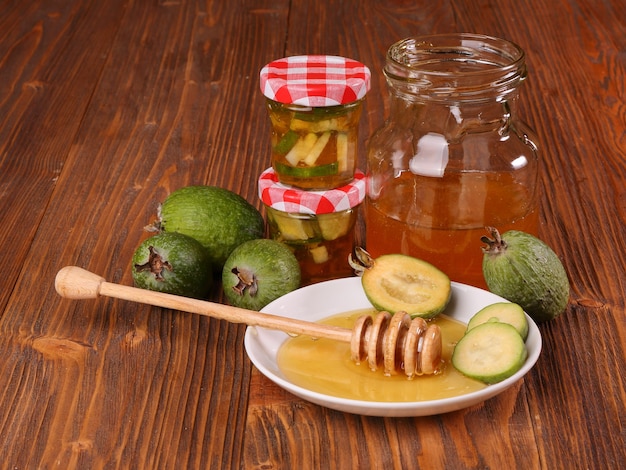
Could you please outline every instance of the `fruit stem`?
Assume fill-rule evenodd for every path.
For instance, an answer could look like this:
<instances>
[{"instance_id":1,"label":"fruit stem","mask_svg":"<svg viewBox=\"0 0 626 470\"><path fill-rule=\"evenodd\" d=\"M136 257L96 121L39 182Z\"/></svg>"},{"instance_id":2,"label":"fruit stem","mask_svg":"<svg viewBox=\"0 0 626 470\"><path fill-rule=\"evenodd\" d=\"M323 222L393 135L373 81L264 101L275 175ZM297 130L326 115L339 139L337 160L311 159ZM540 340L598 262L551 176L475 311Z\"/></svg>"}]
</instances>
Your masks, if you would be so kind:
<instances>
[{"instance_id":1,"label":"fruit stem","mask_svg":"<svg viewBox=\"0 0 626 470\"><path fill-rule=\"evenodd\" d=\"M173 271L173 267L168 261L163 259L153 246L149 246L149 258L147 262L143 264L135 264L134 266L137 272L148 271L155 275L156 280L163 281L165 280L162 273L165 269L169 271Z\"/></svg>"},{"instance_id":2,"label":"fruit stem","mask_svg":"<svg viewBox=\"0 0 626 470\"><path fill-rule=\"evenodd\" d=\"M486 254L493 255L499 254L505 252L507 248L507 244L502 238L498 230L493 227L488 226L484 228L492 235L493 239L486 236L481 237L481 241L487 245L487 247L482 247L482 251Z\"/></svg>"},{"instance_id":3,"label":"fruit stem","mask_svg":"<svg viewBox=\"0 0 626 470\"><path fill-rule=\"evenodd\" d=\"M239 281L237 285L232 287L232 288L238 295L243 296L246 290L251 297L255 297L258 291L258 286L257 279L253 272L249 270L245 269L239 269L238 267L234 267L231 272L236 275Z\"/></svg>"},{"instance_id":4,"label":"fruit stem","mask_svg":"<svg viewBox=\"0 0 626 470\"><path fill-rule=\"evenodd\" d=\"M368 252L364 249L360 247L355 248L356 261L353 257L351 252L348 258L348 262L355 272L356 276L362 276L365 271L370 268L374 265L374 260Z\"/></svg>"}]
</instances>

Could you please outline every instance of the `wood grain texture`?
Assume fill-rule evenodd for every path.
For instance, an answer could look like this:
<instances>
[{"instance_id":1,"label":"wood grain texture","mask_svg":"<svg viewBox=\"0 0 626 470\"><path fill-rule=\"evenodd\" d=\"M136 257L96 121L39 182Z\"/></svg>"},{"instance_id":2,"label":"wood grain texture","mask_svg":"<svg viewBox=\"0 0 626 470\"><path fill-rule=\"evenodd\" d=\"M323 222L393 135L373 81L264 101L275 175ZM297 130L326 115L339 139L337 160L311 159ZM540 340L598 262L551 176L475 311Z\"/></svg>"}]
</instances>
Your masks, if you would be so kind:
<instances>
[{"instance_id":1,"label":"wood grain texture","mask_svg":"<svg viewBox=\"0 0 626 470\"><path fill-rule=\"evenodd\" d=\"M269 381L255 370L252 377L250 403L247 427L254 433L246 437L246 443L244 468L322 468L325 462L337 463L339 468L504 468L523 460L528 468L538 468L539 457L532 434L528 432L532 427L521 384L490 401L490 407L480 405L461 411L439 416L414 418L383 418L352 415L322 408L294 398L288 392L274 391L266 393L260 391L271 389Z\"/></svg>"},{"instance_id":2,"label":"wood grain texture","mask_svg":"<svg viewBox=\"0 0 626 470\"><path fill-rule=\"evenodd\" d=\"M626 6L623 0L533 0L421 1L197 0L23 1L0 0L0 212L2 271L0 283L0 468L543 468L617 469L625 459L626 291ZM265 63L286 55L312 53L339 54L363 61L374 72L361 123L359 167L365 167L366 138L385 121L388 103L382 68L387 48L395 41L414 35L457 31L483 33L514 40L526 50L529 75L521 91L520 115L536 129L541 147L541 237L561 256L573 287L567 311L558 319L540 327L545 345L538 363L522 382L499 396L467 410L427 418L383 419L340 413L302 401L277 387L251 366L243 347L244 326L108 298L76 302L57 297L53 284L56 271L68 264L83 266L116 283L131 285L130 258L156 216L157 205L174 189L188 184L213 184L233 190L258 207L256 178L269 164L269 123L258 84L258 72ZM223 300L217 283L211 300Z\"/></svg>"},{"instance_id":3,"label":"wood grain texture","mask_svg":"<svg viewBox=\"0 0 626 470\"><path fill-rule=\"evenodd\" d=\"M147 467L228 467L239 460L240 448L236 436L241 436L250 368L241 346L243 329L238 326L116 302L79 305L58 300L50 288L59 259L73 259L115 279L130 282L128 264L135 246L145 235L142 228L155 216L157 203L174 187L201 182L210 172L205 153L212 142L205 135L210 131L219 136L222 126L233 128L232 115L246 110L228 107L221 97L246 92L245 73L222 73L223 64L238 65L228 61L229 48L223 50L224 57L212 56L230 28L241 32L224 45L233 49L247 31L234 23L245 19L217 5L213 11L204 11L204 4L127 2L112 6L118 16L111 30L98 29L99 11L82 13L92 19L91 30L100 30L105 37L75 37L81 50L94 39L107 47L97 54L105 59L89 84L88 107L73 115L74 135L66 135L63 170L56 180L56 190L28 248L38 269L26 269L15 290L26 293L34 287L49 294L43 310L38 295L9 300L0 330L9 341L2 346L7 358L0 372L4 383L18 382L4 392L26 409L45 405L36 416L9 414L1 419L3 429L21 432L4 432L1 461L36 466L38 462L78 468L126 467L140 461ZM75 90L72 80L56 79L60 101L66 102ZM231 133L229 142L214 151L222 165L230 161L225 152L239 136ZM90 70L91 64L75 54L76 70ZM237 187L241 182L215 179L215 184ZM19 267L27 258L26 251L11 266ZM215 125L209 117L229 113ZM59 62L67 51L61 50L54 59ZM33 207L43 211L49 202L45 202ZM239 191L252 200L254 192ZM88 28L77 20L73 28ZM47 134L38 131L40 140Z\"/></svg>"},{"instance_id":4,"label":"wood grain texture","mask_svg":"<svg viewBox=\"0 0 626 470\"><path fill-rule=\"evenodd\" d=\"M4 251L5 274L0 282L0 309L3 311L30 248L79 126L103 65L102 57L107 55L110 28L116 28L120 19L121 8L105 8L97 2L85 2L70 4L66 2L30 2L30 6L19 2L3 2L0 23L0 113L3 117L0 123L0 193L2 208L0 212L0 226L6 227L2 234ZM90 37L94 42L94 48L84 48Z\"/></svg>"}]
</instances>

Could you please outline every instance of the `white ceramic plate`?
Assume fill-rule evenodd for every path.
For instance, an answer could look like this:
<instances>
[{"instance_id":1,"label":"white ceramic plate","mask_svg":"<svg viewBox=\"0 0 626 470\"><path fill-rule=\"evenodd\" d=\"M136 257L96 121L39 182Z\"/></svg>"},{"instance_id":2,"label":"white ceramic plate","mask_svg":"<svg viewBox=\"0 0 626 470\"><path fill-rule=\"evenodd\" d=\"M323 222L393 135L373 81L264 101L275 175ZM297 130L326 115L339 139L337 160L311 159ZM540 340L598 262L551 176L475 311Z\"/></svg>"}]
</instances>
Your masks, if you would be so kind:
<instances>
[{"instance_id":1,"label":"white ceramic plate","mask_svg":"<svg viewBox=\"0 0 626 470\"><path fill-rule=\"evenodd\" d=\"M276 359L278 350L289 336L283 333L258 327L248 327L245 336L245 347L248 355L255 366L269 379L286 390L307 401L336 410L363 415L391 417L424 416L440 414L465 408L482 402L502 392L517 382L531 369L538 359L542 345L540 333L535 323L529 318L529 331L526 343L528 350L528 357L522 369L508 379L475 392L449 398L428 401L406 402L379 402L354 400L327 395L306 389L289 381L278 367ZM353 277L314 284L289 293L266 306L262 311L266 313L312 321L316 321L339 313L372 307L363 291L360 278ZM452 282L452 298L445 312L449 316L466 323L472 315L482 308L492 303L506 301L500 297L481 289Z\"/></svg>"}]
</instances>

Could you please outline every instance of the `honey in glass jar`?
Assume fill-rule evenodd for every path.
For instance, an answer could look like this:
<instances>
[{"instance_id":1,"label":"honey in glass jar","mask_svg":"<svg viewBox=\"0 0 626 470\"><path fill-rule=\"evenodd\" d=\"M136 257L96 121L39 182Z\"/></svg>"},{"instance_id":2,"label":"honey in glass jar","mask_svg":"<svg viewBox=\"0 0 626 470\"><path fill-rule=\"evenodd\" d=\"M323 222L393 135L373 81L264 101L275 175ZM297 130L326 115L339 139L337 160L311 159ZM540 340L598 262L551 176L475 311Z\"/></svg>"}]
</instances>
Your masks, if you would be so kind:
<instances>
[{"instance_id":1,"label":"honey in glass jar","mask_svg":"<svg viewBox=\"0 0 626 470\"><path fill-rule=\"evenodd\" d=\"M353 272L348 262L348 257L355 245L355 225L357 220L359 207L365 196L365 174L357 169L353 179L346 185L329 190L319 191L302 190L280 183L274 170L270 168L261 174L258 184L259 196L265 206L270 237L286 244L294 253L300 264L303 285L331 279L350 276Z\"/></svg>"},{"instance_id":2,"label":"honey in glass jar","mask_svg":"<svg viewBox=\"0 0 626 470\"><path fill-rule=\"evenodd\" d=\"M280 182L303 189L322 190L342 186L352 179L356 168L358 129L363 101L370 86L370 71L366 66L354 60L336 56L316 55L286 57L267 64L260 72L260 85L265 97L271 125L271 162Z\"/></svg>"},{"instance_id":3,"label":"honey in glass jar","mask_svg":"<svg viewBox=\"0 0 626 470\"><path fill-rule=\"evenodd\" d=\"M368 186L365 204L366 244L368 252L375 257L385 253L404 253L426 260L445 272L452 280L486 288L482 273L482 237L486 226L494 226L502 233L513 228L536 235L538 227L538 148L533 131L517 117L518 88L527 76L524 51L518 46L502 39L470 34L450 34L405 39L391 46L388 52L384 71L390 95L390 110L388 120L370 139L368 147Z\"/></svg>"}]
</instances>

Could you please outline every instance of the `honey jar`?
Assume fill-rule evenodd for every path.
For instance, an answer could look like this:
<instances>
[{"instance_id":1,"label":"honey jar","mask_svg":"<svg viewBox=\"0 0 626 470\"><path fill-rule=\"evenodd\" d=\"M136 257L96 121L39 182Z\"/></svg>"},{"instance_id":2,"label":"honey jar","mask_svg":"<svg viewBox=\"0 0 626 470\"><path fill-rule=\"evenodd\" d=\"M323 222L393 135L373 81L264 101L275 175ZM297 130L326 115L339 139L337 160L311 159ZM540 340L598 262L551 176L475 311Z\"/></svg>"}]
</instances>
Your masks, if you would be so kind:
<instances>
[{"instance_id":1,"label":"honey jar","mask_svg":"<svg viewBox=\"0 0 626 470\"><path fill-rule=\"evenodd\" d=\"M328 190L318 191L303 190L282 184L273 168L269 168L259 176L258 187L259 196L265 206L270 237L286 244L294 253L300 264L303 285L331 279L349 276L353 274L347 258L355 246L355 228L359 207L365 196L365 174L357 169L353 179L346 185Z\"/></svg>"},{"instance_id":2,"label":"honey jar","mask_svg":"<svg viewBox=\"0 0 626 470\"><path fill-rule=\"evenodd\" d=\"M271 124L271 164L280 182L302 189L317 190L332 189L346 184L354 177L357 161L358 128L364 99L370 87L370 71L366 66L354 60L336 56L320 55L308 55L283 58L267 64L260 72L260 86L265 98Z\"/></svg>"},{"instance_id":3,"label":"honey jar","mask_svg":"<svg viewBox=\"0 0 626 470\"><path fill-rule=\"evenodd\" d=\"M485 226L495 227L502 233L515 228L536 235L538 227L538 146L534 131L518 117L519 88L527 76L524 51L517 45L505 40L476 34L448 34L404 39L389 48L384 69L390 100L389 116L382 128L370 137L367 154L368 188L365 204L366 244L368 252L375 257L388 253L409 254L434 264L453 280L485 288L482 272L482 236L487 234Z\"/></svg>"}]
</instances>

